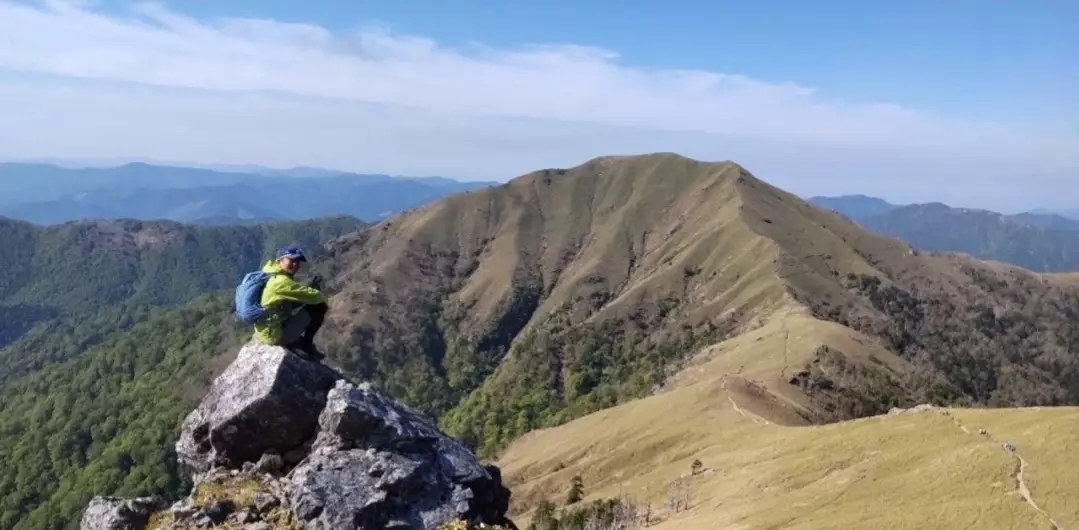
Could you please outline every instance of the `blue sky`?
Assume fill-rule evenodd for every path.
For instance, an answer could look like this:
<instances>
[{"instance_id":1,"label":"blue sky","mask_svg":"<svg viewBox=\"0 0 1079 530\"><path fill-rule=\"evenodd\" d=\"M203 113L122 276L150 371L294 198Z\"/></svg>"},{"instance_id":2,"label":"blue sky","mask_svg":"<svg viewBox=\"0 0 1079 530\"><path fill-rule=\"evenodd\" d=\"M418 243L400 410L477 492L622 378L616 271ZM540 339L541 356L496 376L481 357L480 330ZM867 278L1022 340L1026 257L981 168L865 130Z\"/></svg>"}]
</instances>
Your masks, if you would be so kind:
<instances>
[{"instance_id":1,"label":"blue sky","mask_svg":"<svg viewBox=\"0 0 1079 530\"><path fill-rule=\"evenodd\" d=\"M797 193L871 193L899 201L932 200L1009 210L1038 206L1072 208L1079 189L1079 97L1079 2L940 0L710 2L572 1L238 0L141 3L83 0L77 2L0 0L0 113L13 117L0 125L0 155L8 157L131 158L210 163L323 166L354 170L503 180L539 167L567 166L604 154L673 151L708 160L737 160L760 177Z\"/></svg>"},{"instance_id":2,"label":"blue sky","mask_svg":"<svg viewBox=\"0 0 1079 530\"><path fill-rule=\"evenodd\" d=\"M996 116L1079 130L1079 4L1069 1L902 0L882 1L849 0L699 1L666 2L638 0L548 0L544 2L460 0L455 1L361 0L328 0L308 2L244 0L219 2L191 1L169 4L198 16L272 17L343 30L378 20L403 33L429 36L448 46L464 46L477 41L496 48L555 42L597 46L619 52L622 64L652 68L700 69L741 74L764 80L812 86L836 97L869 102L886 101L976 119Z\"/></svg>"}]
</instances>

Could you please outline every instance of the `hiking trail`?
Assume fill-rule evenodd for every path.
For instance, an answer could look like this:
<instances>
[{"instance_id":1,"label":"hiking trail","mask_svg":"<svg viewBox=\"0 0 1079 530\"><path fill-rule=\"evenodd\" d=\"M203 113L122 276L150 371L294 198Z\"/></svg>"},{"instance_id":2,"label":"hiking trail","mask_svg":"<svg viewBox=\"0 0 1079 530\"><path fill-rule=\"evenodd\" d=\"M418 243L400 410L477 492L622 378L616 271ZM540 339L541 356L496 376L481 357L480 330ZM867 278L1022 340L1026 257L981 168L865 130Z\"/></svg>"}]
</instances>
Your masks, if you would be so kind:
<instances>
[{"instance_id":1,"label":"hiking trail","mask_svg":"<svg viewBox=\"0 0 1079 530\"><path fill-rule=\"evenodd\" d=\"M785 380L787 376L786 373L789 367L789 354L790 334L790 330L786 322L784 320L783 325L784 338L783 353L783 366L780 377Z\"/></svg>"},{"instance_id":2,"label":"hiking trail","mask_svg":"<svg viewBox=\"0 0 1079 530\"><path fill-rule=\"evenodd\" d=\"M1017 492L1025 501L1029 505L1035 510L1045 517L1047 521L1054 530L1064 530L1053 518L1034 501L1030 490L1025 480L1025 475L1028 465L1027 461L1013 448L1012 452L1018 461L1018 465L1015 474L1015 478L1017 485ZM965 433L972 434L970 430L956 417L945 411L944 413L949 416L956 425ZM996 443L998 443L990 434L979 434Z\"/></svg>"},{"instance_id":3,"label":"hiking trail","mask_svg":"<svg viewBox=\"0 0 1079 530\"><path fill-rule=\"evenodd\" d=\"M762 424L770 424L771 422L759 416L740 407L734 399L728 387L728 376L738 374L727 374L723 376L722 387L727 398L735 411L744 417L749 419L755 423Z\"/></svg>"}]
</instances>

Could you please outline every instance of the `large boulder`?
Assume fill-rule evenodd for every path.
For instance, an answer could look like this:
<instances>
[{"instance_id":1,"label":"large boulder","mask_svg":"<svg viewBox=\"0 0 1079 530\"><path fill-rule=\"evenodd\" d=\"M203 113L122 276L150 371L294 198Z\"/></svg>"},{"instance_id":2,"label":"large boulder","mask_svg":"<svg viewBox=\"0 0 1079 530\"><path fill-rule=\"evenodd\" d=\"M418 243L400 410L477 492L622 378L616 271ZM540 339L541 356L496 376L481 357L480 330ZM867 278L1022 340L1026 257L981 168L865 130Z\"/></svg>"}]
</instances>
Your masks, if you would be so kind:
<instances>
[{"instance_id":1,"label":"large boulder","mask_svg":"<svg viewBox=\"0 0 1079 530\"><path fill-rule=\"evenodd\" d=\"M509 491L502 484L496 469L482 466L465 447L440 432L430 419L364 385L356 386L345 381L339 381L329 393L326 405L319 418L319 433L309 457L291 472L289 503L303 526L309 529L372 528L432 529L455 519L462 519L474 524L509 524L505 517L509 502Z\"/></svg>"},{"instance_id":2,"label":"large boulder","mask_svg":"<svg viewBox=\"0 0 1079 530\"><path fill-rule=\"evenodd\" d=\"M269 520L283 528L324 529L433 529L461 519L474 527L484 524L516 528L506 517L510 496L496 467L481 465L466 447L440 432L429 418L365 385L355 386L335 370L304 359L284 349L252 342L242 349L233 363L217 378L201 404L185 419L176 448L181 463L193 476L195 487L189 496L167 508L154 499L94 498L84 514L81 530L143 530L154 513L154 530L192 530L218 524L237 529L268 528Z\"/></svg>"},{"instance_id":3,"label":"large boulder","mask_svg":"<svg viewBox=\"0 0 1079 530\"><path fill-rule=\"evenodd\" d=\"M342 375L330 368L304 359L285 349L253 341L242 348L234 362L217 378L198 408L191 412L184 421L176 450L181 464L194 474L204 473L214 467L239 467L245 462L256 462L267 452L282 454L298 449L315 434L319 415L326 402L327 392Z\"/></svg>"},{"instance_id":4,"label":"large boulder","mask_svg":"<svg viewBox=\"0 0 1079 530\"><path fill-rule=\"evenodd\" d=\"M152 513L163 507L163 500L153 497L130 499L123 499L112 497L95 497L90 502L84 513L80 523L80 530L142 530L147 523Z\"/></svg>"}]
</instances>

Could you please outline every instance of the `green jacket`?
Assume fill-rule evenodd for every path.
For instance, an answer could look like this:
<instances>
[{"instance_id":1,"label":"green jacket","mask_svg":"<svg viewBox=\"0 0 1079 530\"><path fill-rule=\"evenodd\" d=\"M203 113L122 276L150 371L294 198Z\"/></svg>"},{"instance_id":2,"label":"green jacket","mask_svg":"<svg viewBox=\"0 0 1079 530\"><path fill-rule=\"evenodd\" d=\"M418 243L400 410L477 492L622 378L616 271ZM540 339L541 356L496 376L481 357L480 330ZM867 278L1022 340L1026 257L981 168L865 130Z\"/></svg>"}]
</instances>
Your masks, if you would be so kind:
<instances>
[{"instance_id":1,"label":"green jacket","mask_svg":"<svg viewBox=\"0 0 1079 530\"><path fill-rule=\"evenodd\" d=\"M274 345L279 343L283 329L284 323L297 307L304 304L317 304L326 302L325 296L317 289L296 282L292 275L282 270L272 261L268 261L261 270L272 275L266 284L261 296L261 304L266 310L265 314L254 326L254 337L265 344Z\"/></svg>"}]
</instances>

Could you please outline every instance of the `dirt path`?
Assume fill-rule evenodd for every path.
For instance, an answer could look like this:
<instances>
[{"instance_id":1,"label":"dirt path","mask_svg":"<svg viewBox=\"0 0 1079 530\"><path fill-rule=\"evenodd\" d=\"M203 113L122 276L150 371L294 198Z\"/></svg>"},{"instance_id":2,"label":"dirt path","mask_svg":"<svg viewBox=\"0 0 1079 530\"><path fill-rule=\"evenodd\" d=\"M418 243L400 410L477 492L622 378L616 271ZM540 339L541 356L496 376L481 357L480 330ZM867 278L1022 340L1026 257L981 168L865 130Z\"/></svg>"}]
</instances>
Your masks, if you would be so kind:
<instances>
[{"instance_id":1,"label":"dirt path","mask_svg":"<svg viewBox=\"0 0 1079 530\"><path fill-rule=\"evenodd\" d=\"M789 352L790 334L790 330L785 321L783 322L784 342L783 361L784 365L781 371L781 378L785 380L787 377L786 373L789 367Z\"/></svg>"},{"instance_id":2,"label":"dirt path","mask_svg":"<svg viewBox=\"0 0 1079 530\"><path fill-rule=\"evenodd\" d=\"M1017 491L1022 498L1035 510L1045 517L1048 522L1054 530L1064 530L1052 517L1035 502L1031 494L1031 492L1025 480L1025 475L1028 465L1027 461L1016 451L1012 451L1018 462L1015 478L1017 485ZM965 433L972 434L970 430L957 418L949 414L953 422ZM995 443L999 443L986 433L984 436Z\"/></svg>"},{"instance_id":3,"label":"dirt path","mask_svg":"<svg viewBox=\"0 0 1079 530\"><path fill-rule=\"evenodd\" d=\"M729 390L727 376L725 375L723 379L722 387L727 398L736 412L758 424L770 424L771 422L741 408L734 399Z\"/></svg>"},{"instance_id":4,"label":"dirt path","mask_svg":"<svg viewBox=\"0 0 1079 530\"><path fill-rule=\"evenodd\" d=\"M1018 492L1026 501L1032 507L1046 517L1051 526L1056 530L1063 530L1043 509L1039 507L1032 497L1029 489L1025 481L1024 476L1027 466L1026 460L1021 456L1016 454L1020 465L1016 474L1016 478L1018 485Z\"/></svg>"}]
</instances>

